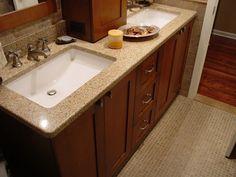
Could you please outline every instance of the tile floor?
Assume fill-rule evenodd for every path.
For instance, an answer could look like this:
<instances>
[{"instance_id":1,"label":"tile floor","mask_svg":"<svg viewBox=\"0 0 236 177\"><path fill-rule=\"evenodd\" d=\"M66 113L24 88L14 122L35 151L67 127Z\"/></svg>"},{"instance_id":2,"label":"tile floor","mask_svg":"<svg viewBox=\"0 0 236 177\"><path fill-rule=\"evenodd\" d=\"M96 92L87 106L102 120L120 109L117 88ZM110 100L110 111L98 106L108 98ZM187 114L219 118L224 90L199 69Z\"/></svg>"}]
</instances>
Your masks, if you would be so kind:
<instances>
[{"instance_id":1,"label":"tile floor","mask_svg":"<svg viewBox=\"0 0 236 177\"><path fill-rule=\"evenodd\" d=\"M236 160L230 160L225 157L225 153L232 137L236 130L236 114L229 113L208 105L180 96L178 96L174 103L148 137L140 148L134 155L118 176L121 177L236 177Z\"/></svg>"}]
</instances>

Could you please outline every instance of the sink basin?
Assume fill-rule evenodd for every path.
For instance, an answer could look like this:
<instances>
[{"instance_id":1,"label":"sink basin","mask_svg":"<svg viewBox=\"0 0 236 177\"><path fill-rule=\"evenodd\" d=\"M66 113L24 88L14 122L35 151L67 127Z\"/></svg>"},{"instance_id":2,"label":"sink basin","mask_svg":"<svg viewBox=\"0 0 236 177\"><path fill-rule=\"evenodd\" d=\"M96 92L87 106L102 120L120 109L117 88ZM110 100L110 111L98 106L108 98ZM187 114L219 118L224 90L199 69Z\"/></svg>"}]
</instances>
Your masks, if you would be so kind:
<instances>
[{"instance_id":1,"label":"sink basin","mask_svg":"<svg viewBox=\"0 0 236 177\"><path fill-rule=\"evenodd\" d=\"M42 106L46 108L50 108L54 106L60 102L72 93L94 77L114 62L111 58L101 56L88 52L78 49L74 48L66 51L47 62L6 85L6 87L27 98L32 101L37 103Z\"/></svg>"},{"instance_id":2,"label":"sink basin","mask_svg":"<svg viewBox=\"0 0 236 177\"><path fill-rule=\"evenodd\" d=\"M159 27L160 29L162 28L177 17L179 15L174 13L159 10L153 9L144 9L134 14L127 18L127 23L129 24L146 25L155 25Z\"/></svg>"}]
</instances>

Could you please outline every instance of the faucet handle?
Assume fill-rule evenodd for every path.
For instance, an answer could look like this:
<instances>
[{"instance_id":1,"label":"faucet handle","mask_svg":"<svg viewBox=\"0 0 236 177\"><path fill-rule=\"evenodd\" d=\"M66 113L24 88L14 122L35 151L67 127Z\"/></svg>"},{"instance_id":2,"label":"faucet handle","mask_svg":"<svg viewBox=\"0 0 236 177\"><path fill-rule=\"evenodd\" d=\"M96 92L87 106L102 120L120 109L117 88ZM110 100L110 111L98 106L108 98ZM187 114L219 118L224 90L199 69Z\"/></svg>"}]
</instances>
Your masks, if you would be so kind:
<instances>
[{"instance_id":1,"label":"faucet handle","mask_svg":"<svg viewBox=\"0 0 236 177\"><path fill-rule=\"evenodd\" d=\"M38 38L37 45L37 49L42 51L46 53L48 55L50 55L51 50L50 49L48 46L48 41L46 37L42 37L44 38Z\"/></svg>"},{"instance_id":2,"label":"faucet handle","mask_svg":"<svg viewBox=\"0 0 236 177\"><path fill-rule=\"evenodd\" d=\"M36 47L31 43L27 44L28 53L30 51L36 50Z\"/></svg>"},{"instance_id":3,"label":"faucet handle","mask_svg":"<svg viewBox=\"0 0 236 177\"><path fill-rule=\"evenodd\" d=\"M11 50L9 50L7 54L8 63L12 62L12 66L14 67L18 67L17 68L21 66L22 66L22 62L20 61L21 53L22 53L21 50L15 50L17 51Z\"/></svg>"},{"instance_id":4,"label":"faucet handle","mask_svg":"<svg viewBox=\"0 0 236 177\"><path fill-rule=\"evenodd\" d=\"M10 49L9 51L8 49L7 55L8 57L12 56L21 57L22 55L22 51L20 50L14 50Z\"/></svg>"}]
</instances>

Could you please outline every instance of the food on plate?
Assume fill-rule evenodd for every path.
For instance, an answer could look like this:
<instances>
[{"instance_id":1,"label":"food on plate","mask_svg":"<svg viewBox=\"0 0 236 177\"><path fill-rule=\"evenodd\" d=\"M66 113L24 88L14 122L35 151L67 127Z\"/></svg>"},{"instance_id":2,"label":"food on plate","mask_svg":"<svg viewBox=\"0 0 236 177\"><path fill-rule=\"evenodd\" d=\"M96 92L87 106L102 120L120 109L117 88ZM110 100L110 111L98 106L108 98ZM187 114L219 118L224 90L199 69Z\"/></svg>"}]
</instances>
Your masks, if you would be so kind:
<instances>
[{"instance_id":1,"label":"food on plate","mask_svg":"<svg viewBox=\"0 0 236 177\"><path fill-rule=\"evenodd\" d=\"M133 26L128 28L123 32L127 35L146 35L154 32L156 28L153 26Z\"/></svg>"}]
</instances>

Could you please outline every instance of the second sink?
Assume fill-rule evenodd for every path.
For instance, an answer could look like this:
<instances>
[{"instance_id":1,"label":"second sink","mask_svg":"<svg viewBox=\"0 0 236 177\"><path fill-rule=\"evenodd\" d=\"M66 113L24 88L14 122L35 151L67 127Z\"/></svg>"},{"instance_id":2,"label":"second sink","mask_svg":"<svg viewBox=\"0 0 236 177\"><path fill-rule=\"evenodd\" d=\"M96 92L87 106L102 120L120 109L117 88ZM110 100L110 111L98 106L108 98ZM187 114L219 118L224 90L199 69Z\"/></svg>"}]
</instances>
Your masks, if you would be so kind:
<instances>
[{"instance_id":1,"label":"second sink","mask_svg":"<svg viewBox=\"0 0 236 177\"><path fill-rule=\"evenodd\" d=\"M177 17L179 15L171 12L162 11L162 10L153 9L147 8L149 9L144 9L132 15L127 18L127 23L129 24L146 25L155 25L161 29L162 28Z\"/></svg>"}]
</instances>

